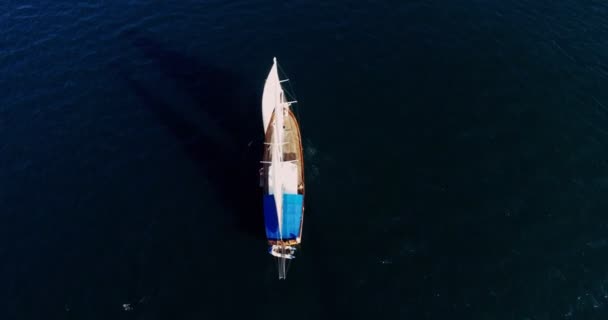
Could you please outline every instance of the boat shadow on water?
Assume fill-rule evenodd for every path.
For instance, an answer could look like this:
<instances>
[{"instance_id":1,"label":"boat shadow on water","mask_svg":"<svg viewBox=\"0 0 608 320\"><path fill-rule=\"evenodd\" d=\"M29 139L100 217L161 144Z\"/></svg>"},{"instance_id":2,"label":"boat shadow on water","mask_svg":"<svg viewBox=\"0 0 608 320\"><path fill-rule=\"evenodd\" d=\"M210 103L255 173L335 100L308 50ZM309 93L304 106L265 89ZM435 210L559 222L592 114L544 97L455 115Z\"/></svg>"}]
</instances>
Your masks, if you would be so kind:
<instances>
[{"instance_id":1,"label":"boat shadow on water","mask_svg":"<svg viewBox=\"0 0 608 320\"><path fill-rule=\"evenodd\" d=\"M133 66L117 66L120 78L128 88L171 134L179 146L200 169L220 199L222 205L230 213L236 225L225 233L226 238L235 231L256 239L264 246L265 240L262 206L262 190L256 186L259 181L258 171L263 143L260 106L261 100L260 84L246 84L232 73L217 67L201 63L196 59L169 49L152 39L138 35L130 35L129 40L160 71L162 79L177 87L179 94L187 97L203 116L210 119L229 136L230 146L225 145L224 141L208 134L210 130L194 119L183 114L179 105L163 97L158 87L142 78L141 70ZM244 310L251 314L262 315L277 312L266 308L267 301L272 298L276 288L285 288L279 284L271 285L266 292L259 290L266 280L276 280L276 269L263 251L239 252L244 255L260 257L245 268L239 267L240 255L226 255L227 251L212 247L221 247L221 239L210 239L199 230L200 242L204 242L204 253L197 254L187 265L194 264L197 271L186 274L177 274L167 283L185 293L172 299L175 305L189 312L200 307L199 301L206 299L217 303L216 307L238 314ZM315 303L318 298L323 306L322 312L332 314L336 312L334 300L337 294L333 270L325 265L309 262L313 275L320 275L322 280L303 275L294 279L302 285L319 288L319 296L308 296L309 292L302 290L301 297ZM310 249L322 257L331 257L324 242L317 236L310 239ZM160 253L146 265L162 262L168 256L183 260L173 253ZM213 225L217 218L201 213L200 226ZM156 283L153 277L165 277L163 272L156 270L147 278L150 283ZM319 223L312 223L309 231L316 235L323 229ZM165 284L151 284L158 289L150 290L153 299ZM177 218L170 213L165 213L161 220L168 222ZM230 301L239 301L239 310L227 306ZM310 205L307 199L307 214L315 215ZM174 240L169 249L182 245ZM209 273L224 279L216 282ZM285 305L287 313L292 305ZM167 270L175 269L169 265ZM206 246L211 241L211 247Z\"/></svg>"},{"instance_id":2,"label":"boat shadow on water","mask_svg":"<svg viewBox=\"0 0 608 320\"><path fill-rule=\"evenodd\" d=\"M153 39L135 35L131 40L132 44L159 68L162 75L170 83L197 108L200 116L221 129L222 138L210 132L191 112L186 112L161 97L157 88L135 78L133 74L122 68L121 73L129 88L172 135L190 159L198 166L220 200L222 206L231 216L235 228L226 232L236 231L260 239L264 239L261 203L260 205L261 191L257 186L261 144L260 112L256 102L261 99L253 89L257 86L245 86L237 76L226 70L210 65L204 64L194 58L165 47Z\"/></svg>"}]
</instances>

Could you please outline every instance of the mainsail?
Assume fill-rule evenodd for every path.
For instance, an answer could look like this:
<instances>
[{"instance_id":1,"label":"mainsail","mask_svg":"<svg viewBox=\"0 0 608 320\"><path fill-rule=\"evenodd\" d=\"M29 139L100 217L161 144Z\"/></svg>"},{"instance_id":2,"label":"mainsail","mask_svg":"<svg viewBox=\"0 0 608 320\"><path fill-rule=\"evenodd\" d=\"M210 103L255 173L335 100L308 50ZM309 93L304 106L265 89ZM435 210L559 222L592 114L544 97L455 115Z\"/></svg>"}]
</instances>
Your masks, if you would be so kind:
<instances>
[{"instance_id":1,"label":"mainsail","mask_svg":"<svg viewBox=\"0 0 608 320\"><path fill-rule=\"evenodd\" d=\"M273 128L273 140L271 144L272 152L272 160L270 165L272 178L272 188L270 191L274 196L278 222L279 234L282 240L283 192L283 183L281 171L282 167L282 155L284 112L285 106L284 97L284 93L281 86L278 74L276 58L274 58L271 70L265 84L262 105L263 118L265 130L267 130L271 117L273 120L272 124Z\"/></svg>"}]
</instances>

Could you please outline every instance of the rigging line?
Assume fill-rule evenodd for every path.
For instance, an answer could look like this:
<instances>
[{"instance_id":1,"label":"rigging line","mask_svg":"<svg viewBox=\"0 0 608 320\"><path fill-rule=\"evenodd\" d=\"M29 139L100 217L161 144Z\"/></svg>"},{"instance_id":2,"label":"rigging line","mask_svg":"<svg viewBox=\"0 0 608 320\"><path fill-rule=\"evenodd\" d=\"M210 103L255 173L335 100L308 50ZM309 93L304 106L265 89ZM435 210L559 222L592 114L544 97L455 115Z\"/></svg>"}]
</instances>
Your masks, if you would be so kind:
<instances>
[{"instance_id":1,"label":"rigging line","mask_svg":"<svg viewBox=\"0 0 608 320\"><path fill-rule=\"evenodd\" d=\"M298 124L300 128L301 129L302 129L302 123L299 121L302 120L300 112L300 110L299 106L296 106L295 111L296 118L298 119ZM299 130L301 131L303 130Z\"/></svg>"},{"instance_id":2,"label":"rigging line","mask_svg":"<svg viewBox=\"0 0 608 320\"><path fill-rule=\"evenodd\" d=\"M285 262L286 258L283 256L281 259L281 271L282 279L285 279L286 277Z\"/></svg>"},{"instance_id":3,"label":"rigging line","mask_svg":"<svg viewBox=\"0 0 608 320\"><path fill-rule=\"evenodd\" d=\"M289 84L289 90L285 90L284 88L284 91L288 93L291 99L289 100L296 100L297 102L297 97L294 90L292 84L291 86L291 81L282 80ZM280 75L283 75L287 80L287 74L278 62L277 63L277 69L280 73Z\"/></svg>"},{"instance_id":4,"label":"rigging line","mask_svg":"<svg viewBox=\"0 0 608 320\"><path fill-rule=\"evenodd\" d=\"M276 267L277 273L281 274L280 273L279 260L277 259L273 259L275 264L275 269Z\"/></svg>"},{"instance_id":5,"label":"rigging line","mask_svg":"<svg viewBox=\"0 0 608 320\"><path fill-rule=\"evenodd\" d=\"M293 89L292 81L286 81L286 84L287 82L289 87L286 91L282 84L283 91L287 93L291 100L299 101L294 88ZM277 63L277 69L281 75L282 74L285 78L287 78L287 74L278 62ZM300 120L302 119L300 111L299 105L294 108L295 114L297 119ZM299 126L301 130L299 131L303 131L303 125L299 120Z\"/></svg>"},{"instance_id":6,"label":"rigging line","mask_svg":"<svg viewBox=\"0 0 608 320\"><path fill-rule=\"evenodd\" d=\"M297 119L299 120L303 119L301 117L299 104L293 108L292 109L295 114ZM291 90L295 93L290 93L292 100L299 101L296 96L295 91L290 82L289 87L290 85L290 90ZM302 128L302 124L300 122L299 124L300 128Z\"/></svg>"},{"instance_id":7,"label":"rigging line","mask_svg":"<svg viewBox=\"0 0 608 320\"><path fill-rule=\"evenodd\" d=\"M289 98L289 101L293 101L297 102L298 101L296 92L295 91L292 84L291 85L291 81L287 83L289 83L288 88L285 88L284 90L287 94Z\"/></svg>"}]
</instances>

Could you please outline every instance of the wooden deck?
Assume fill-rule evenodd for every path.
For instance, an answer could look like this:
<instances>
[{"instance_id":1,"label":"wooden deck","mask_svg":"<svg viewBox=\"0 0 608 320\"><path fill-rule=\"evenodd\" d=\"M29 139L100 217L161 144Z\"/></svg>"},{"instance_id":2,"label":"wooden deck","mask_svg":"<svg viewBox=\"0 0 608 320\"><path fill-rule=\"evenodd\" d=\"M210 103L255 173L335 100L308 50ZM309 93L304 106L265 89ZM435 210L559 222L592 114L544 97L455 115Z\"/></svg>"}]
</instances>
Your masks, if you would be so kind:
<instances>
[{"instance_id":1,"label":"wooden deck","mask_svg":"<svg viewBox=\"0 0 608 320\"><path fill-rule=\"evenodd\" d=\"M285 118L285 131L284 139L286 143L283 147L283 161L295 161L298 168L298 175L299 179L298 184L298 194L304 195L304 163L301 137L299 125L295 116L289 109L287 116ZM270 143L272 143L274 131L271 125L268 127L265 138L265 142L263 158L263 162L272 162L272 149ZM263 180L264 182L268 181L268 173L269 163L265 163L263 167ZM264 192L269 194L268 185L266 182L264 185ZM273 113L270 123L272 123L274 117Z\"/></svg>"}]
</instances>

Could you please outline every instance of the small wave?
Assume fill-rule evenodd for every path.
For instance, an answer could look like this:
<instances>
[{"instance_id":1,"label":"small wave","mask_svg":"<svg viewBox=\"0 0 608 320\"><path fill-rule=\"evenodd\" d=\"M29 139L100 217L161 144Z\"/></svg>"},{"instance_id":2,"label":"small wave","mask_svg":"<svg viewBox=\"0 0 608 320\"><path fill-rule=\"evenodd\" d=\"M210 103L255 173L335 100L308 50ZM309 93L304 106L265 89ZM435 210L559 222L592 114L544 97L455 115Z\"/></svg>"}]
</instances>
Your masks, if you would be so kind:
<instances>
[{"instance_id":1,"label":"small wave","mask_svg":"<svg viewBox=\"0 0 608 320\"><path fill-rule=\"evenodd\" d=\"M19 6L15 9L18 11L25 10L34 9L36 8L32 5L23 5Z\"/></svg>"},{"instance_id":2,"label":"small wave","mask_svg":"<svg viewBox=\"0 0 608 320\"><path fill-rule=\"evenodd\" d=\"M602 248L607 246L608 244L608 240L606 239L599 239L601 240L591 241L586 244L586 245L591 248L594 249Z\"/></svg>"},{"instance_id":3,"label":"small wave","mask_svg":"<svg viewBox=\"0 0 608 320\"><path fill-rule=\"evenodd\" d=\"M93 9L97 9L101 7L102 6L101 2L80 2L76 5L80 8Z\"/></svg>"},{"instance_id":4,"label":"small wave","mask_svg":"<svg viewBox=\"0 0 608 320\"><path fill-rule=\"evenodd\" d=\"M316 148L309 143L308 143L306 147L305 148L305 155L309 157L315 157L317 153L318 152Z\"/></svg>"}]
</instances>

